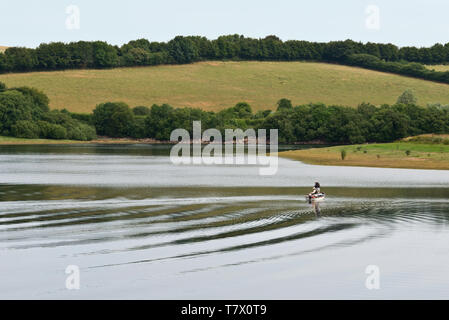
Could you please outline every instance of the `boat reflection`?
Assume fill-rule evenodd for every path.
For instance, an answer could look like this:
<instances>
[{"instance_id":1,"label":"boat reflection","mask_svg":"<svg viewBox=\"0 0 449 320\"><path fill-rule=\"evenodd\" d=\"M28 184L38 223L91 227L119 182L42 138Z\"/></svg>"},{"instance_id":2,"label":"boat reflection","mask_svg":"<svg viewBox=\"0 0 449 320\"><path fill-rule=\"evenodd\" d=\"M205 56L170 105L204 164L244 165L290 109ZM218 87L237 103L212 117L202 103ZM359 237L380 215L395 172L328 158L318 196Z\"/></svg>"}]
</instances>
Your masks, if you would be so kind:
<instances>
[{"instance_id":1,"label":"boat reflection","mask_svg":"<svg viewBox=\"0 0 449 320\"><path fill-rule=\"evenodd\" d=\"M315 216L318 218L319 217L321 217L320 203L318 202L314 202L313 200L312 204L312 208L313 208L315 212Z\"/></svg>"}]
</instances>

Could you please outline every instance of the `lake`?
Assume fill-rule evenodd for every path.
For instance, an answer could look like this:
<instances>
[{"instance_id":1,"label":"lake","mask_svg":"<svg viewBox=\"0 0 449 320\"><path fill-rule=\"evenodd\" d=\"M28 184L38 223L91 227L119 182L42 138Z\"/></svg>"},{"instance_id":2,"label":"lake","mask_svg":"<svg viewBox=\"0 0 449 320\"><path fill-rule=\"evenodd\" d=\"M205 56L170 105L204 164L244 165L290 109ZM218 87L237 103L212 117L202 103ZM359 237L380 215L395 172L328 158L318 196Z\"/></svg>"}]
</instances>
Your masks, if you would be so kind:
<instances>
[{"instance_id":1,"label":"lake","mask_svg":"<svg viewBox=\"0 0 449 320\"><path fill-rule=\"evenodd\" d=\"M168 156L170 147L137 145L75 145L71 146L0 146L0 298L7 299L312 299L448 299L449 293L449 171L316 166L279 158L279 170L275 176L259 176L258 166L204 165L173 165ZM311 189L315 181L319 181L328 198L317 206L307 203L304 197ZM67 266L78 266L80 274L80 290L67 290ZM372 287L373 268L378 286Z\"/></svg>"}]
</instances>

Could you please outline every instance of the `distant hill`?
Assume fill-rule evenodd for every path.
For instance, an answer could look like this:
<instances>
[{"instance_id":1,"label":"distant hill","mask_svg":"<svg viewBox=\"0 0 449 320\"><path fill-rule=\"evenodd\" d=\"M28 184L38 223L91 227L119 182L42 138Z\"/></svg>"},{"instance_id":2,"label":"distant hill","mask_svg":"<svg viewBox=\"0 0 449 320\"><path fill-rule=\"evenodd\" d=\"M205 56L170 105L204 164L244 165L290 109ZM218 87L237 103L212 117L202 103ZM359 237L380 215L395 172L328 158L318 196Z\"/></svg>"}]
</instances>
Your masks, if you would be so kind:
<instances>
[{"instance_id":1,"label":"distant hill","mask_svg":"<svg viewBox=\"0 0 449 320\"><path fill-rule=\"evenodd\" d=\"M6 46L0 46L0 52L4 52L8 47Z\"/></svg>"},{"instance_id":2,"label":"distant hill","mask_svg":"<svg viewBox=\"0 0 449 320\"><path fill-rule=\"evenodd\" d=\"M76 112L91 112L98 103L109 101L123 101L132 106L168 103L176 107L188 106L202 108L206 110L218 110L232 106L241 101L249 102L254 110L274 109L277 101L282 98L288 98L296 105L311 102L355 106L362 102L369 102L379 105L385 103L394 103L399 95L406 89L411 88L418 98L418 104L423 105L438 102L449 105L449 85L413 78L359 68L325 63L299 62L210 62L181 65L168 65L153 67L122 68L106 70L78 70L8 74L0 75L0 80L10 86L29 86L39 88L48 94L52 108L65 109Z\"/></svg>"}]
</instances>

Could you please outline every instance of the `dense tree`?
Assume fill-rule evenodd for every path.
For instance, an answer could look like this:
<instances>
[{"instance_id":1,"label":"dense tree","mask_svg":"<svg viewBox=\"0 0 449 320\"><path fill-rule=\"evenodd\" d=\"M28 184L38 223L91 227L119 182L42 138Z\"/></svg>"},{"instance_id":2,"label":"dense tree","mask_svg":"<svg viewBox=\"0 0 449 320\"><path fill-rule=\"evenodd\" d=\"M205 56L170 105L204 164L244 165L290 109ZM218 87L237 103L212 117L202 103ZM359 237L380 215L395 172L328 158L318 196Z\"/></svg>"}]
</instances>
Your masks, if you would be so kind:
<instances>
[{"instance_id":1,"label":"dense tree","mask_svg":"<svg viewBox=\"0 0 449 320\"><path fill-rule=\"evenodd\" d=\"M22 94L31 98L35 106L39 107L43 112L47 112L50 110L49 107L49 99L47 95L43 92L35 88L25 87L19 87L14 89L16 90L22 93Z\"/></svg>"},{"instance_id":2,"label":"dense tree","mask_svg":"<svg viewBox=\"0 0 449 320\"><path fill-rule=\"evenodd\" d=\"M5 50L5 69L8 71L29 71L34 69L38 64L35 50L26 48L15 47L11 47Z\"/></svg>"},{"instance_id":3,"label":"dense tree","mask_svg":"<svg viewBox=\"0 0 449 320\"><path fill-rule=\"evenodd\" d=\"M123 52L127 52L134 48L137 48L142 49L146 51L151 52L151 43L146 39L137 39L139 40L134 40L129 42L121 47L121 51Z\"/></svg>"},{"instance_id":4,"label":"dense tree","mask_svg":"<svg viewBox=\"0 0 449 320\"><path fill-rule=\"evenodd\" d=\"M124 55L124 59L125 59L124 63L125 65L134 66L138 66L149 65L150 63L150 57L151 53L141 48L132 48Z\"/></svg>"},{"instance_id":5,"label":"dense tree","mask_svg":"<svg viewBox=\"0 0 449 320\"><path fill-rule=\"evenodd\" d=\"M72 66L70 47L65 44L60 42L46 44L42 44L36 49L37 67L38 69L49 70L66 69Z\"/></svg>"},{"instance_id":6,"label":"dense tree","mask_svg":"<svg viewBox=\"0 0 449 320\"><path fill-rule=\"evenodd\" d=\"M117 51L117 48L109 45L105 42L98 41L93 43L94 64L96 68L108 68L115 67L119 65L119 59Z\"/></svg>"},{"instance_id":7,"label":"dense tree","mask_svg":"<svg viewBox=\"0 0 449 320\"><path fill-rule=\"evenodd\" d=\"M168 51L170 55L174 62L182 64L194 62L199 60L199 53L198 49L195 45L191 38L179 36L171 40L168 44Z\"/></svg>"},{"instance_id":8,"label":"dense tree","mask_svg":"<svg viewBox=\"0 0 449 320\"><path fill-rule=\"evenodd\" d=\"M241 103L237 103L234 107L222 110L223 111L219 112L220 116L224 119L248 119L252 117L253 115L251 106L248 103L244 102L239 102Z\"/></svg>"},{"instance_id":9,"label":"dense tree","mask_svg":"<svg viewBox=\"0 0 449 320\"><path fill-rule=\"evenodd\" d=\"M0 134L8 136L11 134L11 129L18 121L25 120L33 120L33 106L30 98L26 97L20 92L16 90L8 90L0 93Z\"/></svg>"},{"instance_id":10,"label":"dense tree","mask_svg":"<svg viewBox=\"0 0 449 320\"><path fill-rule=\"evenodd\" d=\"M111 137L124 137L131 136L135 119L132 111L127 104L120 102L106 102L98 105L95 109L93 113L93 121L95 125L98 135L105 135Z\"/></svg>"},{"instance_id":11,"label":"dense tree","mask_svg":"<svg viewBox=\"0 0 449 320\"><path fill-rule=\"evenodd\" d=\"M290 100L283 98L277 102L277 111L292 109L293 108L292 103Z\"/></svg>"},{"instance_id":12,"label":"dense tree","mask_svg":"<svg viewBox=\"0 0 449 320\"><path fill-rule=\"evenodd\" d=\"M44 93L32 88L23 87L6 90L0 93L0 134L2 135L19 137L24 138L45 138L56 139L91 140L96 137L95 127L85 124L71 117L69 113L60 112L55 110L50 112L48 106L48 98Z\"/></svg>"},{"instance_id":13,"label":"dense tree","mask_svg":"<svg viewBox=\"0 0 449 320\"><path fill-rule=\"evenodd\" d=\"M15 137L33 139L39 138L40 134L40 129L38 125L34 121L28 120L18 120L16 123L11 126L11 135Z\"/></svg>"},{"instance_id":14,"label":"dense tree","mask_svg":"<svg viewBox=\"0 0 449 320\"><path fill-rule=\"evenodd\" d=\"M417 103L417 99L414 94L412 90L408 89L407 89L398 97L397 102L399 104L413 105Z\"/></svg>"},{"instance_id":15,"label":"dense tree","mask_svg":"<svg viewBox=\"0 0 449 320\"><path fill-rule=\"evenodd\" d=\"M71 53L71 68L93 68L97 67L95 63L94 50L94 43L92 42L78 41L80 42L73 42L68 45L69 49Z\"/></svg>"},{"instance_id":16,"label":"dense tree","mask_svg":"<svg viewBox=\"0 0 449 320\"><path fill-rule=\"evenodd\" d=\"M173 129L172 123L174 119L174 108L166 104L160 106L155 104L151 108L150 113L145 120L145 132L148 137L157 139L162 140L170 140L170 135Z\"/></svg>"},{"instance_id":17,"label":"dense tree","mask_svg":"<svg viewBox=\"0 0 449 320\"><path fill-rule=\"evenodd\" d=\"M145 106L138 106L132 109L134 114L134 115L139 116L146 116L150 114L150 108L149 108Z\"/></svg>"}]
</instances>

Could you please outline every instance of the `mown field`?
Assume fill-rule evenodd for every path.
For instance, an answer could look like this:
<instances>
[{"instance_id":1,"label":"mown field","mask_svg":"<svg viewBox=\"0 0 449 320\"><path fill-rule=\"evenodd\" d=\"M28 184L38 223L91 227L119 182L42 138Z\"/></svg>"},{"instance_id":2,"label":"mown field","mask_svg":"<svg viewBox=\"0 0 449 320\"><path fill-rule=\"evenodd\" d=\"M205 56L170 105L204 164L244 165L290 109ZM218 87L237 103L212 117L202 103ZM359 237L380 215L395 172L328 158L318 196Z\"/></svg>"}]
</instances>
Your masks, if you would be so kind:
<instances>
[{"instance_id":1,"label":"mown field","mask_svg":"<svg viewBox=\"0 0 449 320\"><path fill-rule=\"evenodd\" d=\"M449 85L353 67L322 63L298 62L203 62L186 65L125 68L106 70L80 70L10 74L0 75L0 80L10 86L31 86L45 91L50 98L51 107L58 109L66 108L74 112L91 112L98 103L109 101L123 101L133 106L168 103L176 107L190 106L214 111L230 107L241 101L249 102L254 110L274 109L277 101L284 97L292 100L294 105L315 102L355 106L362 102L370 102L375 104L394 103L399 95L407 88L413 89L421 105L438 102L445 104L449 103Z\"/></svg>"},{"instance_id":2,"label":"mown field","mask_svg":"<svg viewBox=\"0 0 449 320\"><path fill-rule=\"evenodd\" d=\"M449 65L428 65L427 68L432 70L433 68L436 71L442 72L449 71Z\"/></svg>"},{"instance_id":3,"label":"mown field","mask_svg":"<svg viewBox=\"0 0 449 320\"><path fill-rule=\"evenodd\" d=\"M320 165L351 166L380 167L391 168L437 169L449 170L449 136L441 136L441 143L432 143L429 141L404 141L392 143L380 144L367 144L359 145L341 146L282 152L279 155L283 157L295 160L299 160L306 163ZM343 161L342 157L342 152L344 149L347 155Z\"/></svg>"}]
</instances>

